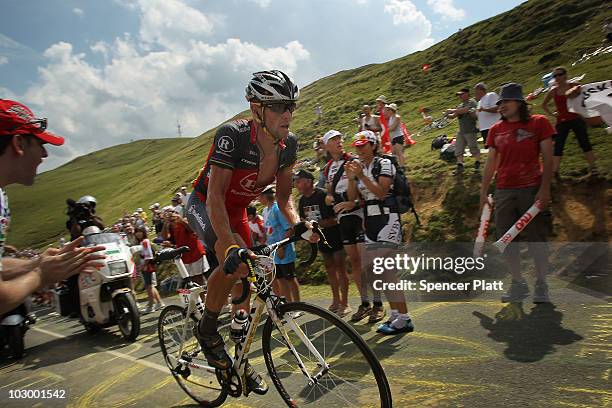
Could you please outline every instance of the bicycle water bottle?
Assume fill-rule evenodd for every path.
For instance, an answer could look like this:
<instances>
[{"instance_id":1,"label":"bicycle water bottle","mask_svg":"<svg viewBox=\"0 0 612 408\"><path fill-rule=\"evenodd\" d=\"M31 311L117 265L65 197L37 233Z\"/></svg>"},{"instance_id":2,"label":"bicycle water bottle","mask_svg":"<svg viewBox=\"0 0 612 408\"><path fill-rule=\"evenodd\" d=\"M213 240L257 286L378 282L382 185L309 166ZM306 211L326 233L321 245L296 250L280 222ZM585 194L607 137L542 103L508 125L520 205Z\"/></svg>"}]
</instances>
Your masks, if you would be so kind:
<instances>
[{"instance_id":1,"label":"bicycle water bottle","mask_svg":"<svg viewBox=\"0 0 612 408\"><path fill-rule=\"evenodd\" d=\"M240 309L235 313L234 317L230 326L230 337L233 342L238 343L241 341L246 333L246 329L248 324L248 315L245 309Z\"/></svg>"}]
</instances>

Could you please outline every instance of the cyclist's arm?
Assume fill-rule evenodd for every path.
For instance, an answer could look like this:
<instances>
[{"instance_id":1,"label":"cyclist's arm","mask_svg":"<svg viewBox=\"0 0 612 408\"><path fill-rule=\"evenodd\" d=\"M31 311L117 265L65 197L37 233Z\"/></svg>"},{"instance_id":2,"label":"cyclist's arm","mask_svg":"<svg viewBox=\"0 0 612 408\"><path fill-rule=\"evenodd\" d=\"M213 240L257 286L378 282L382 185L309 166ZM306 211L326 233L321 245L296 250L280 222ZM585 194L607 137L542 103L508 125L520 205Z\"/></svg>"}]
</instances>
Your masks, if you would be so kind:
<instances>
[{"instance_id":1,"label":"cyclist's arm","mask_svg":"<svg viewBox=\"0 0 612 408\"><path fill-rule=\"evenodd\" d=\"M277 184L276 189L276 195L278 206L282 214L288 221L290 225L294 225L300 222L300 220L292 201L290 198L291 195L293 172L292 173L293 166L288 166L279 170L276 179Z\"/></svg>"},{"instance_id":2,"label":"cyclist's arm","mask_svg":"<svg viewBox=\"0 0 612 408\"><path fill-rule=\"evenodd\" d=\"M214 231L217 237L218 243L224 252L229 246L237 244L230 226L229 217L225 202L226 193L231 181L233 170L228 168L212 165L210 174L206 200L206 209ZM224 258L224 253L217 254L220 261Z\"/></svg>"}]
</instances>

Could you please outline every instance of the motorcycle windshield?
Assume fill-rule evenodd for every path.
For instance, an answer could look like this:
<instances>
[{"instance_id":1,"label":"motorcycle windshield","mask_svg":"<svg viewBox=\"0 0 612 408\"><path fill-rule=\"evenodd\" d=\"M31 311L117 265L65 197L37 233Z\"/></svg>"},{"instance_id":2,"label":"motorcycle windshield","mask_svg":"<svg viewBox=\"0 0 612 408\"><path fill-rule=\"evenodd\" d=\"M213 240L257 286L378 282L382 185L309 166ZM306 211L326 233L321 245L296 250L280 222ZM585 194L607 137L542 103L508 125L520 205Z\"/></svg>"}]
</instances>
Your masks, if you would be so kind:
<instances>
[{"instance_id":1,"label":"motorcycle windshield","mask_svg":"<svg viewBox=\"0 0 612 408\"><path fill-rule=\"evenodd\" d=\"M110 243L116 243L121 241L119 234L113 233L101 233L89 235L85 237L85 242L84 246L92 246L105 244Z\"/></svg>"}]
</instances>

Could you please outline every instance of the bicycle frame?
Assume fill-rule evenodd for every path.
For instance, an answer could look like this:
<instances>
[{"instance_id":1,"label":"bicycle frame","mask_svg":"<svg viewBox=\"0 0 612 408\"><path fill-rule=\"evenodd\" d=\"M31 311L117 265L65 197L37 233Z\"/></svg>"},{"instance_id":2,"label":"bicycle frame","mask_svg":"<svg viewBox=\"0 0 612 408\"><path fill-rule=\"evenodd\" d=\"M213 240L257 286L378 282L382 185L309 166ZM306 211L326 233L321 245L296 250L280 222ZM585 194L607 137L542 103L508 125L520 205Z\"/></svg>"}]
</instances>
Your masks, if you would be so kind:
<instances>
[{"instance_id":1,"label":"bicycle frame","mask_svg":"<svg viewBox=\"0 0 612 408\"><path fill-rule=\"evenodd\" d=\"M233 361L233 369L241 380L242 394L247 395L245 376L246 363L253 340L265 309L281 334L302 372L308 379L310 385L314 385L329 370L329 366L321 355L290 315L278 316L276 307L283 301L274 294L264 277L256 276L254 269L249 267L248 283L251 291L255 290L256 296L251 305L249 316L249 328L242 341L236 344L236 351ZM188 320L193 318L196 322L201 319L204 307L200 294L207 289L203 285L190 288L179 289L179 293L187 307L186 315L183 323L183 327L178 354L178 358L168 355L171 367L175 367L179 364L189 366L190 368L203 370L216 374L216 369L208 365L195 363L191 357L183 355L185 341L188 336ZM318 361L319 371L313 374L308 373L304 364L292 343L282 320L294 332ZM174 262L182 279L188 278L188 274L181 257L176 257ZM288 243L291 239L286 239L274 245L274 249Z\"/></svg>"}]
</instances>

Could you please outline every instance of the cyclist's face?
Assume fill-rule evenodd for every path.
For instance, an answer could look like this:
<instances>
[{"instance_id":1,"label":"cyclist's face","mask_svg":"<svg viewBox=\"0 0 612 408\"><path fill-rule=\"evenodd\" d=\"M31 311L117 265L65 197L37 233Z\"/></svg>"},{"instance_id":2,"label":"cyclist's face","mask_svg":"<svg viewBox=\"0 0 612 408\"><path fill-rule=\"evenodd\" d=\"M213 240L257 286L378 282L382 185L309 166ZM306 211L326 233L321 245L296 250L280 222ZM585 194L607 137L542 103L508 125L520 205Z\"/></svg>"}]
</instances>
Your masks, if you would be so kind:
<instances>
[{"instance_id":1,"label":"cyclist's face","mask_svg":"<svg viewBox=\"0 0 612 408\"><path fill-rule=\"evenodd\" d=\"M272 134L278 138L284 138L288 136L289 131L289 127L292 121L293 117L293 113L288 110L282 113L277 113L269 109L264 109L264 118L265 124L267 128Z\"/></svg>"}]
</instances>

